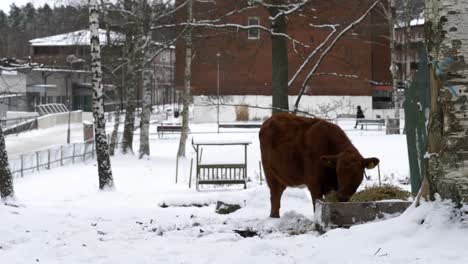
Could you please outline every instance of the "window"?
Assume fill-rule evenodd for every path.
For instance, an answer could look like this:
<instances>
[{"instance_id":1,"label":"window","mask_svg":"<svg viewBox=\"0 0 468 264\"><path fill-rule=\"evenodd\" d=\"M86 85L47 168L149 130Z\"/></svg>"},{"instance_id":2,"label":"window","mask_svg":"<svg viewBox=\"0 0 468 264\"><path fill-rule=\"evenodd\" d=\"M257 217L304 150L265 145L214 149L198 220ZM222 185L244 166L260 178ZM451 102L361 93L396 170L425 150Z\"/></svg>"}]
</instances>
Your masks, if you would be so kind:
<instances>
[{"instance_id":1,"label":"window","mask_svg":"<svg viewBox=\"0 0 468 264\"><path fill-rule=\"evenodd\" d=\"M260 37L260 30L257 28L250 28L252 29L248 29L248 39L259 39ZM261 24L259 22L259 18L257 17L249 17L248 20L248 25L250 26L257 25Z\"/></svg>"}]
</instances>

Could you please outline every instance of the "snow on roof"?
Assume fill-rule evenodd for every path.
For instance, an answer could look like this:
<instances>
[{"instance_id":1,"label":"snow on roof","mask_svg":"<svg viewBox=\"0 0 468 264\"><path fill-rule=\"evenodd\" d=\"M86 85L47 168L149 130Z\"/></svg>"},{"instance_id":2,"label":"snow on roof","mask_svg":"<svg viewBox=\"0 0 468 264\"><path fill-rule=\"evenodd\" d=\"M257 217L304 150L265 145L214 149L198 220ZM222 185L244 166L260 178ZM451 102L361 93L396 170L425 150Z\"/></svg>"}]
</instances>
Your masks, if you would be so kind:
<instances>
[{"instance_id":1,"label":"snow on roof","mask_svg":"<svg viewBox=\"0 0 468 264\"><path fill-rule=\"evenodd\" d=\"M209 137L205 137L201 136L193 137L192 142L195 145L227 145L246 144L250 144L253 142L252 141L251 137L239 136L235 136L231 135L227 136L223 135L210 135Z\"/></svg>"},{"instance_id":2,"label":"snow on roof","mask_svg":"<svg viewBox=\"0 0 468 264\"><path fill-rule=\"evenodd\" d=\"M33 39L29 41L32 46L85 46L90 45L90 31L87 29L81 30L52 36L40 38ZM120 41L124 40L124 35L117 32L111 31L110 34L111 42ZM103 29L99 29L101 45L107 45L107 37L106 35L107 31Z\"/></svg>"},{"instance_id":3,"label":"snow on roof","mask_svg":"<svg viewBox=\"0 0 468 264\"><path fill-rule=\"evenodd\" d=\"M89 73L92 71L82 70L71 69L63 68L33 68L32 71L43 72L58 72L62 73L64 72L81 73Z\"/></svg>"}]
</instances>

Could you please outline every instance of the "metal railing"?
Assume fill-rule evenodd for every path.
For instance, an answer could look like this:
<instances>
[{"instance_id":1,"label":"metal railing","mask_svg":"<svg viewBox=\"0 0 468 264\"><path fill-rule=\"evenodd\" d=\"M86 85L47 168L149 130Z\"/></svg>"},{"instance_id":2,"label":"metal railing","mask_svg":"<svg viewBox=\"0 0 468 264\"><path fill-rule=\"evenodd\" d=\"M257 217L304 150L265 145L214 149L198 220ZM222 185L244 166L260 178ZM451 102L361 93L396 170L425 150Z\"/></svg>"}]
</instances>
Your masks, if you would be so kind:
<instances>
[{"instance_id":1,"label":"metal railing","mask_svg":"<svg viewBox=\"0 0 468 264\"><path fill-rule=\"evenodd\" d=\"M25 153L9 158L9 164L13 177L22 177L26 174L40 171L42 170L54 168L85 161L90 160L95 158L95 151L94 140L90 140L90 141L59 146L33 152Z\"/></svg>"},{"instance_id":2,"label":"metal railing","mask_svg":"<svg viewBox=\"0 0 468 264\"><path fill-rule=\"evenodd\" d=\"M37 117L19 117L17 118L6 118L0 119L0 125L3 129L14 126L18 124L26 122L32 120L37 119Z\"/></svg>"}]
</instances>

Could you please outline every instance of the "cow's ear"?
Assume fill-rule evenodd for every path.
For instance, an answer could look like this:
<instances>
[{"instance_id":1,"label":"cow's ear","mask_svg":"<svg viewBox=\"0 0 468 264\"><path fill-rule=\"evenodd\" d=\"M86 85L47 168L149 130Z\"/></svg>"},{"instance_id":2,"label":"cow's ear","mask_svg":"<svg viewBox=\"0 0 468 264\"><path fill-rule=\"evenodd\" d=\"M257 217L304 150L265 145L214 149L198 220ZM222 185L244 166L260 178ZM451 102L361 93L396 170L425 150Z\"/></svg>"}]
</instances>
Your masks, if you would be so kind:
<instances>
[{"instance_id":1,"label":"cow's ear","mask_svg":"<svg viewBox=\"0 0 468 264\"><path fill-rule=\"evenodd\" d=\"M321 156L320 159L321 163L326 166L332 168L336 167L337 159L338 159L338 155L323 155L325 156Z\"/></svg>"},{"instance_id":2,"label":"cow's ear","mask_svg":"<svg viewBox=\"0 0 468 264\"><path fill-rule=\"evenodd\" d=\"M363 160L363 162L364 168L368 169L372 169L376 167L379 163L379 159L372 157L374 158L367 158Z\"/></svg>"}]
</instances>

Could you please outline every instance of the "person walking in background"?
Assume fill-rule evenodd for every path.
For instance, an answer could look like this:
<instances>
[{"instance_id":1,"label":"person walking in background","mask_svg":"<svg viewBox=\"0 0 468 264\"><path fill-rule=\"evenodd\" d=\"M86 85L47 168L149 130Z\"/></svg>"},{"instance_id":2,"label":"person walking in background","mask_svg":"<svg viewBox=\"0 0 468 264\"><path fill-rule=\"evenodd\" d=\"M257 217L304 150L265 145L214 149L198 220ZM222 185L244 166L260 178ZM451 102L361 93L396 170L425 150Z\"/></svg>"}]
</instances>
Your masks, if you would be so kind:
<instances>
[{"instance_id":1,"label":"person walking in background","mask_svg":"<svg viewBox=\"0 0 468 264\"><path fill-rule=\"evenodd\" d=\"M357 108L356 118L356 122L354 128L357 128L358 122L359 118L360 119L366 118L365 117L362 110L360 105L358 105ZM363 125L361 125L361 130L363 129Z\"/></svg>"}]
</instances>

